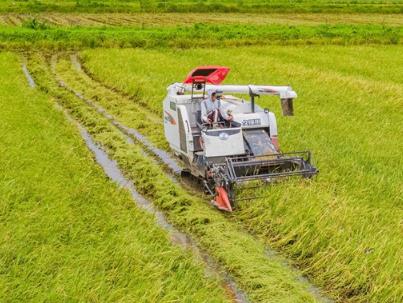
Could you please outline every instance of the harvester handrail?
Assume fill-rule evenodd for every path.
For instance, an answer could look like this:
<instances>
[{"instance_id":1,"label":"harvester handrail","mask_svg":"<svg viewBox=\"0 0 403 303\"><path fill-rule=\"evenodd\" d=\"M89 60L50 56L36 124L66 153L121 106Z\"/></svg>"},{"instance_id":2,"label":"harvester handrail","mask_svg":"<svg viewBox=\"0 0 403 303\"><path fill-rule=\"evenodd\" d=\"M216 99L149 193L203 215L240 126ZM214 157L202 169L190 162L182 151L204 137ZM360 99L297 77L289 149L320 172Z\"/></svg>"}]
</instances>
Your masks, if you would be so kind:
<instances>
[{"instance_id":1,"label":"harvester handrail","mask_svg":"<svg viewBox=\"0 0 403 303\"><path fill-rule=\"evenodd\" d=\"M306 156L307 160L311 160L311 152L308 150L305 150L301 151L283 152L279 152L268 155L243 155L227 157L232 161L236 160L255 159L267 159L267 157L274 156L294 156L301 155Z\"/></svg>"},{"instance_id":2,"label":"harvester handrail","mask_svg":"<svg viewBox=\"0 0 403 303\"><path fill-rule=\"evenodd\" d=\"M223 85L217 85L205 84L205 91L211 90L215 90L224 93L233 93L246 94L258 96L263 95L273 95L278 96L282 99L295 99L297 96L296 92L288 85L284 86L266 85L229 85L231 84ZM176 83L167 88L170 91L176 93L180 91L187 92L192 92L192 84Z\"/></svg>"}]
</instances>

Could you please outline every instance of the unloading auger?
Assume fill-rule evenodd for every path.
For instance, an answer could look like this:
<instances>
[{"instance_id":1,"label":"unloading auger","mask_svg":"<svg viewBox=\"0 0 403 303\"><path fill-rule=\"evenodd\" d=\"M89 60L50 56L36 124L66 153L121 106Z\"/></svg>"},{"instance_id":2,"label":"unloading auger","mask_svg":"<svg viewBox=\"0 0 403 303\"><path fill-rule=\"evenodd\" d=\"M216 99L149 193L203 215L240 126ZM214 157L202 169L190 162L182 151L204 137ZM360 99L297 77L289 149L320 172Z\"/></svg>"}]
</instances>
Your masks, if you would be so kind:
<instances>
[{"instance_id":1,"label":"unloading auger","mask_svg":"<svg viewBox=\"0 0 403 303\"><path fill-rule=\"evenodd\" d=\"M220 85L230 70L226 67L216 66L200 66L191 71L183 83L174 83L168 87L168 93L163 102L165 136L176 156L180 158L184 163L188 172L202 181L207 191L214 197L213 202L217 208L227 211L231 211L235 205L235 185L258 180L270 183L283 177L298 176L310 178L319 171L311 164L311 155L309 151L305 151L286 153L281 152L279 146L276 119L274 113L255 104L255 97L262 95L274 95L280 98L283 115L288 116L293 115L293 101L297 96L290 86L236 85ZM233 118L230 122L219 122L211 124L203 123L201 115L201 103L206 97L207 91L215 91L221 105L221 110L231 114ZM248 101L229 94L238 94L250 96Z\"/></svg>"}]
</instances>

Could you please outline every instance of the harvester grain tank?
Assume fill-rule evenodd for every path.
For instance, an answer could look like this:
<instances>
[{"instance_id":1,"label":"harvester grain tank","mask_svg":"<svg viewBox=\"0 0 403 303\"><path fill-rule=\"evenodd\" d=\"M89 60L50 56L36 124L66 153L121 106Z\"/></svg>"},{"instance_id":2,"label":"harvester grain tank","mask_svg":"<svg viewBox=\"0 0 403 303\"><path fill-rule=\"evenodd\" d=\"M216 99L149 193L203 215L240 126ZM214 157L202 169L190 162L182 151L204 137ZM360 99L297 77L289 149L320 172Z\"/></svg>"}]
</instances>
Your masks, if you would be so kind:
<instances>
[{"instance_id":1,"label":"harvester grain tank","mask_svg":"<svg viewBox=\"0 0 403 303\"><path fill-rule=\"evenodd\" d=\"M221 85L229 72L229 68L220 66L202 66L193 69L182 83L175 83L167 87L168 93L163 102L165 136L174 154L183 161L188 172L201 180L205 188L213 197L212 203L221 210L232 211L235 204L235 186L257 180L270 183L279 179L292 176L301 176L309 179L318 172L311 162L311 155L309 151L290 152L286 153L281 152L279 147L276 118L273 112L262 108L255 103L255 98L262 95L279 96L283 114L287 116L293 115L293 101L297 96L290 86L256 85ZM211 123L205 123L201 116L203 100L208 99L208 93L213 91L217 97L221 109L233 118L229 121L215 121ZM248 95L249 101L231 94Z\"/></svg>"}]
</instances>

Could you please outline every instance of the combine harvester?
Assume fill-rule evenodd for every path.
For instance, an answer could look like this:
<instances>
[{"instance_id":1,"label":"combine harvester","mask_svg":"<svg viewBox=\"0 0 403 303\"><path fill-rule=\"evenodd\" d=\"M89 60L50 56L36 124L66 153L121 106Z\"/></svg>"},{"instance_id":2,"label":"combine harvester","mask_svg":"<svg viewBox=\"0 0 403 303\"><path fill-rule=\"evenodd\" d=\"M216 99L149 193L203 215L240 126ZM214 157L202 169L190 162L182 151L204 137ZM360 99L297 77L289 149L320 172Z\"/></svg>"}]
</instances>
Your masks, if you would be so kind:
<instances>
[{"instance_id":1,"label":"combine harvester","mask_svg":"<svg viewBox=\"0 0 403 303\"><path fill-rule=\"evenodd\" d=\"M258 180L270 183L281 178L292 176L299 176L310 178L319 171L311 164L311 155L309 151L282 153L279 148L276 119L274 113L255 104L255 97L262 95L272 95L280 97L283 115L288 116L293 115L293 101L297 96L290 86L230 85L220 85L228 73L230 68L217 66L204 66L192 70L183 83L175 83L169 86L167 96L163 102L165 136L176 156L180 158L185 164L187 172L201 180L209 193L214 197L212 201L217 208L231 212L235 205L235 185ZM217 98L216 102L220 102L220 111L232 116L232 121L218 121L210 123L203 123L201 111L204 101L214 92ZM249 95L250 102L228 94L236 94Z\"/></svg>"}]
</instances>

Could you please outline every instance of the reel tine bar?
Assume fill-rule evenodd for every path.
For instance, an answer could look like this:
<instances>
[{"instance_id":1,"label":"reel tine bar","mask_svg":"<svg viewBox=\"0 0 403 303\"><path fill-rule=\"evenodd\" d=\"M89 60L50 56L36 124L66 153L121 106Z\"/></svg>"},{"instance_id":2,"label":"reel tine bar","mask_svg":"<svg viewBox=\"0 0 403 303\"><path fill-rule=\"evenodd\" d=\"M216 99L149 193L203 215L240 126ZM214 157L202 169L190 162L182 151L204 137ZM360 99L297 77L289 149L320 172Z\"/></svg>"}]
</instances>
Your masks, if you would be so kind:
<instances>
[{"instance_id":1,"label":"reel tine bar","mask_svg":"<svg viewBox=\"0 0 403 303\"><path fill-rule=\"evenodd\" d=\"M311 164L311 158L309 150L304 152L282 153L265 156L253 156L231 157L226 157L227 171L228 179L236 183L240 183L255 180L265 180L291 176L300 176L309 177L317 173L317 170Z\"/></svg>"}]
</instances>

